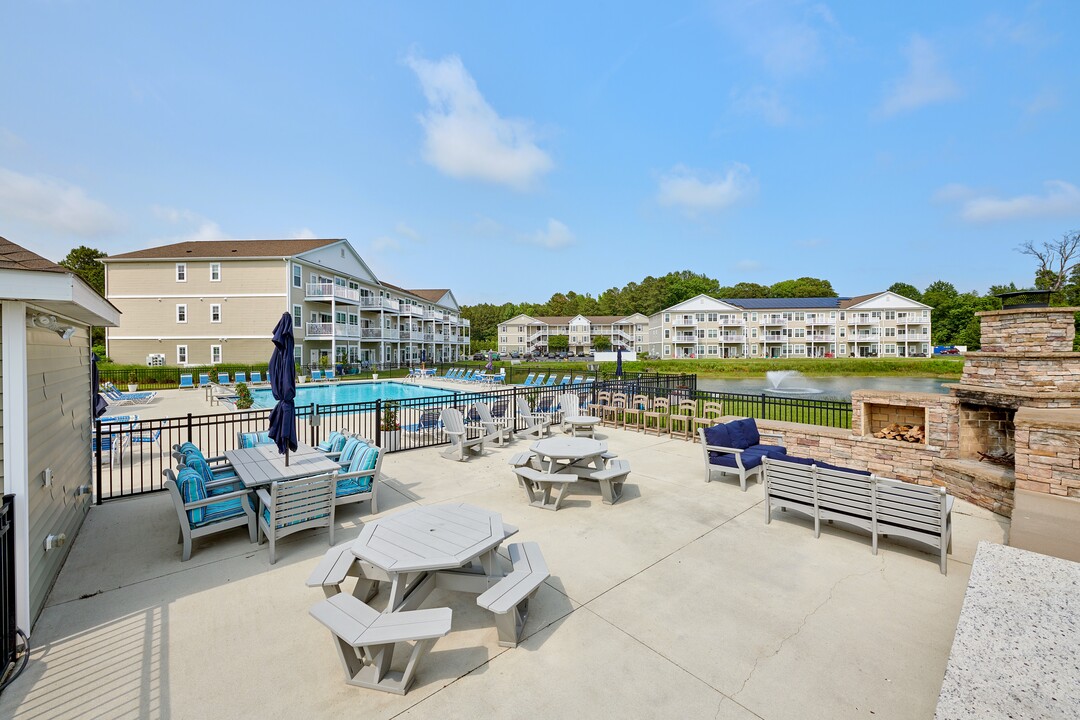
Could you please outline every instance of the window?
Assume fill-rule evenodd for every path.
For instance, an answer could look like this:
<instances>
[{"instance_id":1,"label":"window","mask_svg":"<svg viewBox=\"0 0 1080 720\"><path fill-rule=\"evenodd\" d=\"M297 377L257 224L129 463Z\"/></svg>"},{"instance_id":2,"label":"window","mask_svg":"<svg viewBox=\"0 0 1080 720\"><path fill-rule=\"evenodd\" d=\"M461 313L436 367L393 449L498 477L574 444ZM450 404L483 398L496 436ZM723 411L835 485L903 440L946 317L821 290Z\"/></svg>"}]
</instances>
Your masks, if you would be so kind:
<instances>
[{"instance_id":1,"label":"window","mask_svg":"<svg viewBox=\"0 0 1080 720\"><path fill-rule=\"evenodd\" d=\"M297 288L301 288L303 284L302 277L302 266L295 264L292 267L292 283L293 287Z\"/></svg>"},{"instance_id":2,"label":"window","mask_svg":"<svg viewBox=\"0 0 1080 720\"><path fill-rule=\"evenodd\" d=\"M716 313L709 313L709 322L716 322L716 317L717 317Z\"/></svg>"},{"instance_id":3,"label":"window","mask_svg":"<svg viewBox=\"0 0 1080 720\"><path fill-rule=\"evenodd\" d=\"M176 304L176 323L187 323L187 304Z\"/></svg>"},{"instance_id":4,"label":"window","mask_svg":"<svg viewBox=\"0 0 1080 720\"><path fill-rule=\"evenodd\" d=\"M895 319L895 315L896 315L895 311L888 310L886 311L885 312L885 319L887 320L891 320Z\"/></svg>"},{"instance_id":5,"label":"window","mask_svg":"<svg viewBox=\"0 0 1080 720\"><path fill-rule=\"evenodd\" d=\"M664 355L668 357L671 353L671 347L668 345L664 345Z\"/></svg>"},{"instance_id":6,"label":"window","mask_svg":"<svg viewBox=\"0 0 1080 720\"><path fill-rule=\"evenodd\" d=\"M752 312L754 313L751 313L751 322L757 322L758 318L756 312Z\"/></svg>"},{"instance_id":7,"label":"window","mask_svg":"<svg viewBox=\"0 0 1080 720\"><path fill-rule=\"evenodd\" d=\"M700 338L705 338L705 330L703 329L698 329L697 332L697 337Z\"/></svg>"},{"instance_id":8,"label":"window","mask_svg":"<svg viewBox=\"0 0 1080 720\"><path fill-rule=\"evenodd\" d=\"M221 363L222 359L222 345L211 345L210 348L210 364L217 364Z\"/></svg>"},{"instance_id":9,"label":"window","mask_svg":"<svg viewBox=\"0 0 1080 720\"><path fill-rule=\"evenodd\" d=\"M885 354L895 354L896 350L895 345L890 344L886 344L884 347Z\"/></svg>"},{"instance_id":10,"label":"window","mask_svg":"<svg viewBox=\"0 0 1080 720\"><path fill-rule=\"evenodd\" d=\"M298 305L293 305L292 310L294 326L299 327L303 324L302 317L302 306Z\"/></svg>"},{"instance_id":11,"label":"window","mask_svg":"<svg viewBox=\"0 0 1080 720\"><path fill-rule=\"evenodd\" d=\"M177 361L177 365L186 365L187 361L187 345L176 345Z\"/></svg>"},{"instance_id":12,"label":"window","mask_svg":"<svg viewBox=\"0 0 1080 720\"><path fill-rule=\"evenodd\" d=\"M718 353L718 347L715 345L712 345L708 346L708 354L711 355L717 355Z\"/></svg>"},{"instance_id":13,"label":"window","mask_svg":"<svg viewBox=\"0 0 1080 720\"><path fill-rule=\"evenodd\" d=\"M176 263L176 282L186 282L186 263Z\"/></svg>"},{"instance_id":14,"label":"window","mask_svg":"<svg viewBox=\"0 0 1080 720\"><path fill-rule=\"evenodd\" d=\"M888 337L894 337L896 334L896 329L894 328L889 327L885 328L885 336Z\"/></svg>"},{"instance_id":15,"label":"window","mask_svg":"<svg viewBox=\"0 0 1080 720\"><path fill-rule=\"evenodd\" d=\"M210 280L213 282L219 282L221 279L221 263L210 263Z\"/></svg>"},{"instance_id":16,"label":"window","mask_svg":"<svg viewBox=\"0 0 1080 720\"><path fill-rule=\"evenodd\" d=\"M664 331L664 338L667 339L670 337L670 330L666 329Z\"/></svg>"},{"instance_id":17,"label":"window","mask_svg":"<svg viewBox=\"0 0 1080 720\"><path fill-rule=\"evenodd\" d=\"M751 337L753 338L757 338L758 336L758 328L752 326L751 331Z\"/></svg>"},{"instance_id":18,"label":"window","mask_svg":"<svg viewBox=\"0 0 1080 720\"><path fill-rule=\"evenodd\" d=\"M710 339L714 339L718 337L718 330L715 328L710 328L708 331L708 336Z\"/></svg>"},{"instance_id":19,"label":"window","mask_svg":"<svg viewBox=\"0 0 1080 720\"><path fill-rule=\"evenodd\" d=\"M836 313L835 311L831 311L829 315L830 319L835 320L836 318Z\"/></svg>"},{"instance_id":20,"label":"window","mask_svg":"<svg viewBox=\"0 0 1080 720\"><path fill-rule=\"evenodd\" d=\"M797 321L803 321L804 319L804 313L800 312L795 312L794 315L794 320Z\"/></svg>"},{"instance_id":21,"label":"window","mask_svg":"<svg viewBox=\"0 0 1080 720\"><path fill-rule=\"evenodd\" d=\"M841 321L845 320L845 312L841 311L843 312L840 312L840 319Z\"/></svg>"},{"instance_id":22,"label":"window","mask_svg":"<svg viewBox=\"0 0 1080 720\"><path fill-rule=\"evenodd\" d=\"M696 316L696 320L699 322L704 322L706 317L704 313L697 313Z\"/></svg>"},{"instance_id":23,"label":"window","mask_svg":"<svg viewBox=\"0 0 1080 720\"><path fill-rule=\"evenodd\" d=\"M757 346L756 344L751 346L751 354L753 355L757 355L758 353L758 344Z\"/></svg>"},{"instance_id":24,"label":"window","mask_svg":"<svg viewBox=\"0 0 1080 720\"><path fill-rule=\"evenodd\" d=\"M665 323L669 323L670 321L670 315L669 313L665 313L663 319Z\"/></svg>"},{"instance_id":25,"label":"window","mask_svg":"<svg viewBox=\"0 0 1080 720\"><path fill-rule=\"evenodd\" d=\"M210 317L211 323L221 323L221 304L210 304Z\"/></svg>"},{"instance_id":26,"label":"window","mask_svg":"<svg viewBox=\"0 0 1080 720\"><path fill-rule=\"evenodd\" d=\"M880 320L881 318L881 312L879 311L875 311L871 312L871 318L876 320Z\"/></svg>"}]
</instances>

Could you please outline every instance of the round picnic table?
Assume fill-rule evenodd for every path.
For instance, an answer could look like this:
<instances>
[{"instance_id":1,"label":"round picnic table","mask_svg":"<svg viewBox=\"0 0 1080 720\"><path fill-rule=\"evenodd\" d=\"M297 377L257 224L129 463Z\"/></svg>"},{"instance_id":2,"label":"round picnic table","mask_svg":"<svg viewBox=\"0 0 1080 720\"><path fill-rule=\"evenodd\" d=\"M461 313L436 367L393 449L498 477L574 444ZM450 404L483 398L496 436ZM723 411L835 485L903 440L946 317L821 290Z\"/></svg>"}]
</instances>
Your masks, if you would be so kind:
<instances>
[{"instance_id":1,"label":"round picnic table","mask_svg":"<svg viewBox=\"0 0 1080 720\"><path fill-rule=\"evenodd\" d=\"M564 471L574 472L578 474L578 470L589 472L603 468L603 454L607 452L606 442L590 438L568 437L563 436L538 440L530 446L531 451L542 459L547 458L549 474ZM592 467L587 466L591 463Z\"/></svg>"},{"instance_id":2,"label":"round picnic table","mask_svg":"<svg viewBox=\"0 0 1080 720\"><path fill-rule=\"evenodd\" d=\"M591 438L594 434L594 429L601 421L600 417L584 415L580 416L564 418L564 423L569 425L572 436L577 437L578 430L587 431Z\"/></svg>"}]
</instances>

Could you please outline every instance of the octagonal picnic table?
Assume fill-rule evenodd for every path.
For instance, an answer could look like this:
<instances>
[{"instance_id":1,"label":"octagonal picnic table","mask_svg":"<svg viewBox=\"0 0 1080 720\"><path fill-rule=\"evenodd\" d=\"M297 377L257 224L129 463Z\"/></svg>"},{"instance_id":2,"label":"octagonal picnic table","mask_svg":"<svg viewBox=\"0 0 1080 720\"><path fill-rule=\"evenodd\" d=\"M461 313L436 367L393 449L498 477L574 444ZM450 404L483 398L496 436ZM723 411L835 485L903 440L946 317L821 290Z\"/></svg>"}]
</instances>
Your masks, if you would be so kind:
<instances>
[{"instance_id":1,"label":"octagonal picnic table","mask_svg":"<svg viewBox=\"0 0 1080 720\"><path fill-rule=\"evenodd\" d=\"M602 469L607 446L606 442L589 438L561 436L538 440L530 446L531 451L542 459L547 458L549 473L570 472L586 477L593 471Z\"/></svg>"},{"instance_id":2,"label":"octagonal picnic table","mask_svg":"<svg viewBox=\"0 0 1080 720\"><path fill-rule=\"evenodd\" d=\"M462 503L419 507L367 522L352 547L353 554L363 563L368 563L365 574L383 574L391 583L391 592L385 613L416 607L430 591L436 587L480 594L503 577L495 553L503 540L516 532L516 528L503 524L500 513Z\"/></svg>"}]
</instances>

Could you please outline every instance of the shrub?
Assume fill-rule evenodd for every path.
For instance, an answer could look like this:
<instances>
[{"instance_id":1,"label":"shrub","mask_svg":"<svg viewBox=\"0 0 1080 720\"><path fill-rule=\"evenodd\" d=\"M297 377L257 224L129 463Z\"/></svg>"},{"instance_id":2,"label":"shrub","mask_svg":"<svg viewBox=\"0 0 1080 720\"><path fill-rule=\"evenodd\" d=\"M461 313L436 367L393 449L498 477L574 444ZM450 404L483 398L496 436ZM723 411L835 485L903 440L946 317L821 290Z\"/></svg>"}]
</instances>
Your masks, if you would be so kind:
<instances>
[{"instance_id":1,"label":"shrub","mask_svg":"<svg viewBox=\"0 0 1080 720\"><path fill-rule=\"evenodd\" d=\"M236 405L236 409L248 409L252 407L253 403L253 399L250 391L246 383L238 383L236 387L236 392L237 396Z\"/></svg>"},{"instance_id":2,"label":"shrub","mask_svg":"<svg viewBox=\"0 0 1080 720\"><path fill-rule=\"evenodd\" d=\"M398 420L398 408L399 404L395 401L388 401L382 405L380 429L383 431L395 431L400 429L400 424Z\"/></svg>"}]
</instances>

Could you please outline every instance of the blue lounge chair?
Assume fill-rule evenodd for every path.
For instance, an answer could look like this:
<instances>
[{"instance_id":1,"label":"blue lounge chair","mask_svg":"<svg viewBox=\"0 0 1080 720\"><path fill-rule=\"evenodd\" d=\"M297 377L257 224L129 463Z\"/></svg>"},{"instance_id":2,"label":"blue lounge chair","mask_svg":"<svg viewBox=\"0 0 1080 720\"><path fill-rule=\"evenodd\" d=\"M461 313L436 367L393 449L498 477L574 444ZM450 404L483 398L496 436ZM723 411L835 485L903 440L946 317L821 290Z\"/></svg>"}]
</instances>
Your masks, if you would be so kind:
<instances>
[{"instance_id":1,"label":"blue lounge chair","mask_svg":"<svg viewBox=\"0 0 1080 720\"><path fill-rule=\"evenodd\" d=\"M449 373L448 373L447 377L452 380L458 380L464 372L464 368L455 368Z\"/></svg>"},{"instance_id":2,"label":"blue lounge chair","mask_svg":"<svg viewBox=\"0 0 1080 720\"><path fill-rule=\"evenodd\" d=\"M144 443L156 443L160 445L161 428L149 431L137 432L132 433L131 442L137 444Z\"/></svg>"},{"instance_id":3,"label":"blue lounge chair","mask_svg":"<svg viewBox=\"0 0 1080 720\"><path fill-rule=\"evenodd\" d=\"M223 385L229 385L231 384L228 372L219 372L217 376L217 383Z\"/></svg>"},{"instance_id":4,"label":"blue lounge chair","mask_svg":"<svg viewBox=\"0 0 1080 720\"><path fill-rule=\"evenodd\" d=\"M239 371L235 373L235 383L240 384L238 383L243 383L247 384L247 377L246 372Z\"/></svg>"},{"instance_id":5,"label":"blue lounge chair","mask_svg":"<svg viewBox=\"0 0 1080 720\"><path fill-rule=\"evenodd\" d=\"M589 376L585 378L584 385L588 385L592 384L595 380L595 378L591 376Z\"/></svg>"},{"instance_id":6,"label":"blue lounge chair","mask_svg":"<svg viewBox=\"0 0 1080 720\"><path fill-rule=\"evenodd\" d=\"M560 387L563 386L569 385L571 381L571 376L569 375L565 375L559 385Z\"/></svg>"},{"instance_id":7,"label":"blue lounge chair","mask_svg":"<svg viewBox=\"0 0 1080 720\"><path fill-rule=\"evenodd\" d=\"M467 372L461 379L462 382L470 382L473 378L476 372L472 370L468 370Z\"/></svg>"},{"instance_id":8,"label":"blue lounge chair","mask_svg":"<svg viewBox=\"0 0 1080 720\"><path fill-rule=\"evenodd\" d=\"M147 404L155 398L157 393L153 391L129 393L122 393L114 389L109 390L105 390L103 394L110 405L140 405Z\"/></svg>"},{"instance_id":9,"label":"blue lounge chair","mask_svg":"<svg viewBox=\"0 0 1080 720\"><path fill-rule=\"evenodd\" d=\"M556 385L557 381L557 376L554 374L552 374L548 381L543 387L552 387Z\"/></svg>"},{"instance_id":10,"label":"blue lounge chair","mask_svg":"<svg viewBox=\"0 0 1080 720\"><path fill-rule=\"evenodd\" d=\"M310 373L311 381L318 381L323 379L323 375L322 371L318 370L312 370Z\"/></svg>"},{"instance_id":11,"label":"blue lounge chair","mask_svg":"<svg viewBox=\"0 0 1080 720\"><path fill-rule=\"evenodd\" d=\"M440 415L439 411L425 411L420 414L419 422L403 426L403 428L406 432L415 433L421 432L426 430L433 431L441 427Z\"/></svg>"},{"instance_id":12,"label":"blue lounge chair","mask_svg":"<svg viewBox=\"0 0 1080 720\"><path fill-rule=\"evenodd\" d=\"M544 382L547 376L546 373L540 373L533 382L532 387L540 387L544 386Z\"/></svg>"},{"instance_id":13,"label":"blue lounge chair","mask_svg":"<svg viewBox=\"0 0 1080 720\"><path fill-rule=\"evenodd\" d=\"M329 380L336 380L335 370L328 369L323 372L324 379Z\"/></svg>"},{"instance_id":14,"label":"blue lounge chair","mask_svg":"<svg viewBox=\"0 0 1080 720\"><path fill-rule=\"evenodd\" d=\"M251 378L251 384L262 384L264 381L262 375L260 371L253 371Z\"/></svg>"},{"instance_id":15,"label":"blue lounge chair","mask_svg":"<svg viewBox=\"0 0 1080 720\"><path fill-rule=\"evenodd\" d=\"M573 380L573 384L582 384L584 380L583 376L578 376Z\"/></svg>"},{"instance_id":16,"label":"blue lounge chair","mask_svg":"<svg viewBox=\"0 0 1080 720\"><path fill-rule=\"evenodd\" d=\"M199 387L205 387L210 385L211 383L208 373L199 373Z\"/></svg>"},{"instance_id":17,"label":"blue lounge chair","mask_svg":"<svg viewBox=\"0 0 1080 720\"><path fill-rule=\"evenodd\" d=\"M193 374L181 374L179 380L179 389L194 389Z\"/></svg>"},{"instance_id":18,"label":"blue lounge chair","mask_svg":"<svg viewBox=\"0 0 1080 720\"><path fill-rule=\"evenodd\" d=\"M527 387L531 386L535 377L535 372L533 372L528 374L527 378L525 380L522 384Z\"/></svg>"}]
</instances>

